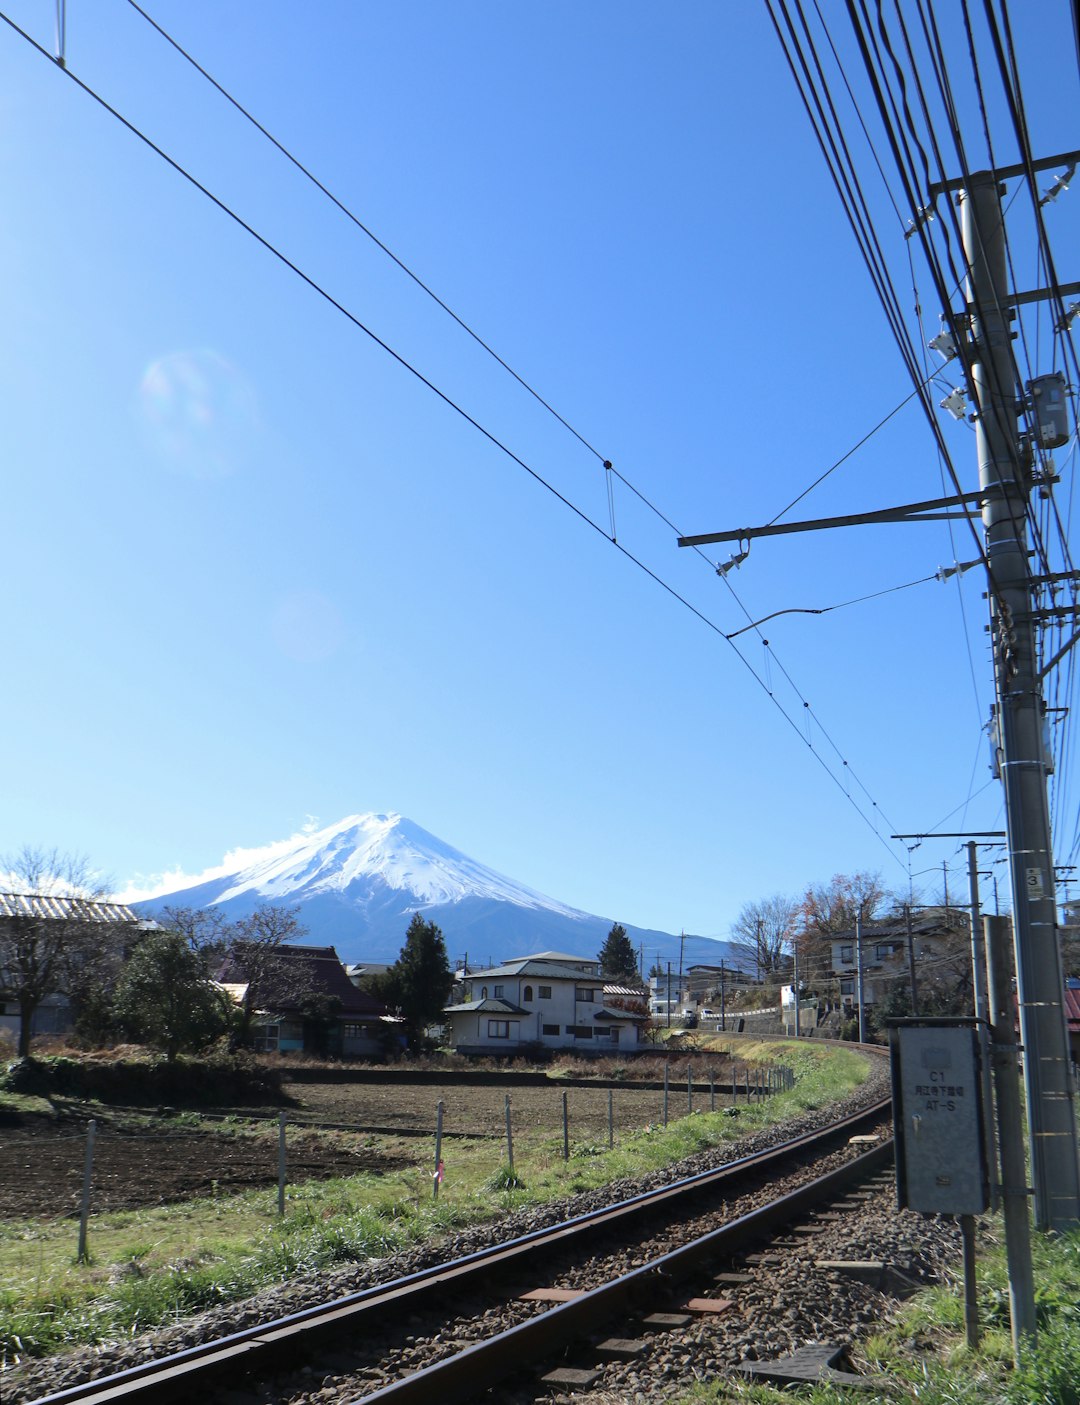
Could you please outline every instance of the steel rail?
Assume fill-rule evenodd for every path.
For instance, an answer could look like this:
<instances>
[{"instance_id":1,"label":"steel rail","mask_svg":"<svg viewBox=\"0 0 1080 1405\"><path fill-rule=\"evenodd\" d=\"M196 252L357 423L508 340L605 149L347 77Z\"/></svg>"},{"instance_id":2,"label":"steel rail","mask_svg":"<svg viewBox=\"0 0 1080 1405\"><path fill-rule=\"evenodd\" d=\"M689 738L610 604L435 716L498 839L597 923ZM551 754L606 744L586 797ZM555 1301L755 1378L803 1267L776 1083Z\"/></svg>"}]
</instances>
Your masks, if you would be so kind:
<instances>
[{"instance_id":1,"label":"steel rail","mask_svg":"<svg viewBox=\"0 0 1080 1405\"><path fill-rule=\"evenodd\" d=\"M658 1298L669 1297L676 1284L716 1259L766 1235L887 1166L893 1160L894 1144L891 1139L854 1160L783 1197L623 1275L488 1339L365 1395L355 1397L350 1405L426 1405L433 1400L449 1405L473 1399L515 1373L596 1330L614 1318L652 1310Z\"/></svg>"},{"instance_id":2,"label":"steel rail","mask_svg":"<svg viewBox=\"0 0 1080 1405\"><path fill-rule=\"evenodd\" d=\"M455 1290L472 1274L523 1265L559 1242L651 1214L667 1202L708 1191L748 1173L782 1163L803 1151L880 1120L890 1110L889 1098L818 1130L660 1188L486 1249L383 1284L336 1299L162 1358L150 1361L37 1398L31 1405L110 1405L114 1402L153 1404L192 1395L214 1375L230 1369L262 1368L276 1359L295 1356L300 1340L313 1344L326 1335L375 1327L381 1319L399 1316L406 1302L411 1306Z\"/></svg>"}]
</instances>

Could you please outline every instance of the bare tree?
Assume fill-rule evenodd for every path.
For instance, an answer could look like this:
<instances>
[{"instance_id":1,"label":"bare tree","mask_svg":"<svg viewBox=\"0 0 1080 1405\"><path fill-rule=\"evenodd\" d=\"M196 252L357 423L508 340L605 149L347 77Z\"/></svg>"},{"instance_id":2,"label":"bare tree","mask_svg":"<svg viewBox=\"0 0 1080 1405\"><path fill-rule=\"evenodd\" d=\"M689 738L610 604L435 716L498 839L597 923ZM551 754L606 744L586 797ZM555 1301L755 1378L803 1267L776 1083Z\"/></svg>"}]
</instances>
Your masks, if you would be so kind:
<instances>
[{"instance_id":1,"label":"bare tree","mask_svg":"<svg viewBox=\"0 0 1080 1405\"><path fill-rule=\"evenodd\" d=\"M768 898L745 904L731 927L732 943L735 947L740 961L753 965L756 974L763 978L783 973L787 968L787 950L794 937L799 906L798 902L780 893Z\"/></svg>"},{"instance_id":2,"label":"bare tree","mask_svg":"<svg viewBox=\"0 0 1080 1405\"><path fill-rule=\"evenodd\" d=\"M307 929L299 920L299 908L270 905L263 905L231 925L229 951L222 978L246 986L239 1002L239 1036L244 1043L250 1040L252 1022L257 1011L285 1002L297 1006L314 993L309 964L292 959L285 948L307 935Z\"/></svg>"},{"instance_id":3,"label":"bare tree","mask_svg":"<svg viewBox=\"0 0 1080 1405\"><path fill-rule=\"evenodd\" d=\"M798 914L801 925L800 952L805 946L809 952L820 951L837 933L853 931L857 917L864 925L873 921L887 895L879 873L858 872L852 875L836 874L828 884L810 884L799 905Z\"/></svg>"},{"instance_id":4,"label":"bare tree","mask_svg":"<svg viewBox=\"0 0 1080 1405\"><path fill-rule=\"evenodd\" d=\"M104 902L109 886L92 872L85 856L27 845L15 854L0 857L0 884L8 895L0 916L0 983L18 1003L20 1018L18 1054L28 1057L34 1014L48 997L92 979L114 955L118 962L125 934L130 934L134 924L123 919L115 905Z\"/></svg>"},{"instance_id":5,"label":"bare tree","mask_svg":"<svg viewBox=\"0 0 1080 1405\"><path fill-rule=\"evenodd\" d=\"M232 925L224 912L217 908L198 908L167 905L161 909L157 919L160 927L183 937L191 951L196 953L207 963L220 963L228 949L233 938Z\"/></svg>"}]
</instances>

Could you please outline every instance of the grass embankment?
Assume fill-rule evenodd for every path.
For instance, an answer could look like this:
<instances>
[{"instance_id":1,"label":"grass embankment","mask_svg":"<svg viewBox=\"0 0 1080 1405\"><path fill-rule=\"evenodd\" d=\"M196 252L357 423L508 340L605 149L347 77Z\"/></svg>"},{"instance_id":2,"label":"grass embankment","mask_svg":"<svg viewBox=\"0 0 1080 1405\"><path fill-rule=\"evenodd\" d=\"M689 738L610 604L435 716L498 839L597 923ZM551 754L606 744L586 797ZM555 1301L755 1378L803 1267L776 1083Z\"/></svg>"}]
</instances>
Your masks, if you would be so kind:
<instances>
[{"instance_id":1,"label":"grass embankment","mask_svg":"<svg viewBox=\"0 0 1080 1405\"><path fill-rule=\"evenodd\" d=\"M0 1226L0 1352L6 1364L19 1357L42 1355L79 1343L99 1343L178 1319L193 1311L246 1297L261 1287L339 1264L382 1257L445 1232L488 1221L505 1213L640 1175L845 1096L866 1078L866 1057L844 1047L739 1042L738 1060L786 1063L796 1074L795 1086L760 1103L679 1117L674 1096L668 1127L653 1123L621 1137L614 1147L572 1141L569 1160L564 1160L561 1129L549 1125L515 1137L515 1177L510 1177L491 1141L444 1146L447 1174L434 1201L429 1146L412 1142L409 1151L419 1162L410 1170L289 1186L285 1218L278 1218L276 1190L196 1200L164 1207L96 1216L90 1221L90 1262L75 1262L76 1228L71 1220L7 1222ZM693 1042L698 1049L730 1047L731 1042L699 1035Z\"/></svg>"}]
</instances>

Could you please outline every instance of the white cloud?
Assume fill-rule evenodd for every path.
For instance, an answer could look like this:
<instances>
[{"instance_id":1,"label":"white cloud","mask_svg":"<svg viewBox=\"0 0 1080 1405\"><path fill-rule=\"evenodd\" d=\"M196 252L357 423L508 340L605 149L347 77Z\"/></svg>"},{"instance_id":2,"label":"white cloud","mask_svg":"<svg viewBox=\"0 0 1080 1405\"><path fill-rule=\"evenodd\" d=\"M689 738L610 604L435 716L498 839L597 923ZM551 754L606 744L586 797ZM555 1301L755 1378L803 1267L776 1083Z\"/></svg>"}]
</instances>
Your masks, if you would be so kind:
<instances>
[{"instance_id":1,"label":"white cloud","mask_svg":"<svg viewBox=\"0 0 1080 1405\"><path fill-rule=\"evenodd\" d=\"M232 875L241 870L288 853L295 847L297 840L315 833L317 823L312 816L307 816L304 825L290 837L260 846L235 848L226 853L221 863L196 874L188 874L179 865L159 875L135 874L114 897L115 902L135 903Z\"/></svg>"}]
</instances>

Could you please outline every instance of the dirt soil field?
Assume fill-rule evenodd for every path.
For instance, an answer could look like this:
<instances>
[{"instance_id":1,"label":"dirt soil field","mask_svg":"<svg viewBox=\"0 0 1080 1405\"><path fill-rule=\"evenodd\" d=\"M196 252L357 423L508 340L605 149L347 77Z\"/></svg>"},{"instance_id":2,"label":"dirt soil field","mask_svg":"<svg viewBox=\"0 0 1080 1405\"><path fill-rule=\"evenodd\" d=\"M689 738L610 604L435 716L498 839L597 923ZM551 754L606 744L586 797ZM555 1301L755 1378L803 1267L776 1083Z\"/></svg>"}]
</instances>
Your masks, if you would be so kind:
<instances>
[{"instance_id":1,"label":"dirt soil field","mask_svg":"<svg viewBox=\"0 0 1080 1405\"><path fill-rule=\"evenodd\" d=\"M148 1130L137 1135L119 1134L106 1126L96 1136L91 1201L93 1213L140 1207L277 1184L277 1135L239 1136L217 1132ZM86 1136L43 1119L32 1119L19 1126L0 1129L0 1218L48 1218L79 1214ZM349 1148L313 1134L294 1131L288 1137L288 1175L290 1182L354 1174L363 1170L389 1170L408 1163L405 1158L382 1154L354 1138Z\"/></svg>"},{"instance_id":2,"label":"dirt soil field","mask_svg":"<svg viewBox=\"0 0 1080 1405\"><path fill-rule=\"evenodd\" d=\"M347 1124L391 1135L390 1141L362 1133L319 1135L293 1127L288 1134L288 1178L290 1183L415 1165L431 1156L438 1100L444 1101L444 1135L505 1136L505 1093L510 1092L514 1136L562 1136L562 1092L557 1083L543 1087L462 1087L450 1082L431 1086L295 1083L285 1088L294 1105L289 1115L306 1122ZM277 1128L271 1125L256 1137L205 1128L183 1130L163 1118L145 1120L137 1132L122 1129L107 1119L98 1122L90 1208L95 1212L133 1208L277 1184ZM0 1218L49 1218L78 1215L86 1140L84 1120L29 1117L0 1127ZM607 1089L571 1087L566 1090L571 1143L607 1143L608 1109ZM612 1097L615 1135L663 1119L663 1094L655 1090L616 1086ZM672 1120L688 1111L685 1087L670 1091L669 1114ZM709 1109L709 1090L696 1089L693 1106L700 1111Z\"/></svg>"},{"instance_id":3,"label":"dirt soil field","mask_svg":"<svg viewBox=\"0 0 1080 1405\"><path fill-rule=\"evenodd\" d=\"M390 1130L429 1131L434 1135L437 1102L443 1101L445 1134L505 1136L505 1098L509 1092L514 1129L561 1135L563 1090L554 1080L548 1086L462 1086L451 1083L429 1086L286 1084L285 1092L303 1106L300 1115L326 1122L338 1122ZM608 1120L608 1093L604 1087L570 1087L566 1091L571 1140L606 1141ZM613 1120L616 1133L661 1120L663 1109L663 1092L626 1085L613 1089ZM676 1117L687 1110L686 1086L669 1091L669 1116ZM709 1092L699 1087L695 1092L695 1106L700 1112L709 1108Z\"/></svg>"}]
</instances>

